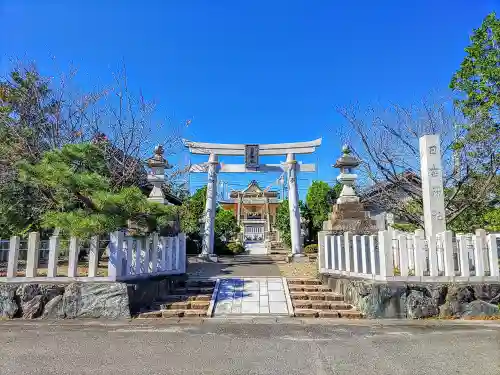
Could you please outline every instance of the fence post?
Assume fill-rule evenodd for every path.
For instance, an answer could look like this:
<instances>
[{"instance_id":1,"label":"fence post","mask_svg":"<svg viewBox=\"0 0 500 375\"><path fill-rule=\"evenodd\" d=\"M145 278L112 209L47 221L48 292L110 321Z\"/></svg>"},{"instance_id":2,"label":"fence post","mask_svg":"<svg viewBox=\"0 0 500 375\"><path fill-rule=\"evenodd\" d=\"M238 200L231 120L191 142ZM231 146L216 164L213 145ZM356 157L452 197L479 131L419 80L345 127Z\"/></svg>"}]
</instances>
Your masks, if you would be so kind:
<instances>
[{"instance_id":1,"label":"fence post","mask_svg":"<svg viewBox=\"0 0 500 375\"><path fill-rule=\"evenodd\" d=\"M370 235L369 238L370 261L370 271L372 275L376 275L376 264L375 251L377 235Z\"/></svg>"},{"instance_id":2,"label":"fence post","mask_svg":"<svg viewBox=\"0 0 500 375\"><path fill-rule=\"evenodd\" d=\"M335 261L335 256L337 249L336 245L335 236L333 235L327 237L330 243L330 253L329 257L331 262L331 268L334 272L337 269L336 260Z\"/></svg>"},{"instance_id":3,"label":"fence post","mask_svg":"<svg viewBox=\"0 0 500 375\"><path fill-rule=\"evenodd\" d=\"M108 272L108 276L114 280L118 277L122 275L123 244L124 236L123 232L119 231L116 231L110 234L109 253Z\"/></svg>"},{"instance_id":4,"label":"fence post","mask_svg":"<svg viewBox=\"0 0 500 375\"><path fill-rule=\"evenodd\" d=\"M173 261L173 238L171 237L167 237L167 242L166 240L167 245L166 258L167 262L166 267L166 271L172 271Z\"/></svg>"},{"instance_id":5,"label":"fence post","mask_svg":"<svg viewBox=\"0 0 500 375\"><path fill-rule=\"evenodd\" d=\"M379 231L378 235L379 249L380 274L383 278L394 275L393 260L392 238L392 234L388 231Z\"/></svg>"},{"instance_id":6,"label":"fence post","mask_svg":"<svg viewBox=\"0 0 500 375\"><path fill-rule=\"evenodd\" d=\"M399 260L400 266L400 274L405 277L409 276L409 261L406 234L401 234L399 235L398 236L399 250L400 262Z\"/></svg>"},{"instance_id":7,"label":"fence post","mask_svg":"<svg viewBox=\"0 0 500 375\"><path fill-rule=\"evenodd\" d=\"M474 243L473 241L474 246L475 268L475 276L485 276L484 248L486 243L486 233L484 229L477 229L474 236Z\"/></svg>"},{"instance_id":8,"label":"fence post","mask_svg":"<svg viewBox=\"0 0 500 375\"><path fill-rule=\"evenodd\" d=\"M443 245L444 266L445 276L455 276L454 264L453 257L453 236L452 232L447 230L441 234Z\"/></svg>"},{"instance_id":9,"label":"fence post","mask_svg":"<svg viewBox=\"0 0 500 375\"><path fill-rule=\"evenodd\" d=\"M324 247L326 235L326 231L319 231L318 234L318 271L320 274L325 267L326 269L325 262L325 258Z\"/></svg>"},{"instance_id":10,"label":"fence post","mask_svg":"<svg viewBox=\"0 0 500 375\"><path fill-rule=\"evenodd\" d=\"M126 252L127 256L126 261L126 270L125 275L131 275L132 273L133 256L134 238L128 236L126 239Z\"/></svg>"},{"instance_id":11,"label":"fence post","mask_svg":"<svg viewBox=\"0 0 500 375\"><path fill-rule=\"evenodd\" d=\"M346 272L350 273L351 271L351 264L350 260L351 260L350 254L351 250L351 240L352 236L350 232L345 232L344 235L344 242L345 254Z\"/></svg>"},{"instance_id":12,"label":"fence post","mask_svg":"<svg viewBox=\"0 0 500 375\"><path fill-rule=\"evenodd\" d=\"M165 271L168 269L169 259L168 261L169 256L168 251L167 237L161 237L160 240L160 245L162 257L161 264L162 262L161 271Z\"/></svg>"},{"instance_id":13,"label":"fence post","mask_svg":"<svg viewBox=\"0 0 500 375\"><path fill-rule=\"evenodd\" d=\"M20 243L20 239L19 236L14 236L10 238L9 247L8 263L7 272L7 278L13 278L17 277L18 263Z\"/></svg>"},{"instance_id":14,"label":"fence post","mask_svg":"<svg viewBox=\"0 0 500 375\"><path fill-rule=\"evenodd\" d=\"M80 248L80 242L79 238L72 236L70 239L69 251L68 262L68 277L73 278L77 276L78 256L79 256Z\"/></svg>"},{"instance_id":15,"label":"fence post","mask_svg":"<svg viewBox=\"0 0 500 375\"><path fill-rule=\"evenodd\" d=\"M136 238L135 243L136 241L135 254L135 268L134 273L135 275L139 275L141 272L141 264L142 242L142 238Z\"/></svg>"},{"instance_id":16,"label":"fence post","mask_svg":"<svg viewBox=\"0 0 500 375\"><path fill-rule=\"evenodd\" d=\"M339 267L338 266L339 271L344 271L343 266L343 251L344 249L342 247L342 237L339 235L335 235L335 237L337 244L338 253Z\"/></svg>"},{"instance_id":17,"label":"fence post","mask_svg":"<svg viewBox=\"0 0 500 375\"><path fill-rule=\"evenodd\" d=\"M37 277L37 272L39 257L40 234L37 232L30 232L28 239L28 249L26 265L26 277Z\"/></svg>"},{"instance_id":18,"label":"fence post","mask_svg":"<svg viewBox=\"0 0 500 375\"><path fill-rule=\"evenodd\" d=\"M459 249L460 264L460 268L461 276L464 277L469 277L470 275L469 257L468 255L467 240L465 235L458 235L457 238Z\"/></svg>"},{"instance_id":19,"label":"fence post","mask_svg":"<svg viewBox=\"0 0 500 375\"><path fill-rule=\"evenodd\" d=\"M150 256L152 244L152 236L150 235L145 237L144 242L144 254L143 269L142 267L143 273L150 273L150 260L151 254Z\"/></svg>"},{"instance_id":20,"label":"fence post","mask_svg":"<svg viewBox=\"0 0 500 375\"><path fill-rule=\"evenodd\" d=\"M366 248L368 236L364 235L362 236L361 237L361 244L362 260L361 258L362 264L362 268L361 272L364 274L366 274L368 273L367 268L367 253Z\"/></svg>"},{"instance_id":21,"label":"fence post","mask_svg":"<svg viewBox=\"0 0 500 375\"><path fill-rule=\"evenodd\" d=\"M437 240L436 235L432 235L427 237L427 241L429 258L429 268L430 276L439 276L438 257L437 244Z\"/></svg>"},{"instance_id":22,"label":"fence post","mask_svg":"<svg viewBox=\"0 0 500 375\"><path fill-rule=\"evenodd\" d=\"M500 273L498 261L499 261L498 256L497 240L495 235L491 234L487 236L488 251L490 268L490 276L499 277Z\"/></svg>"},{"instance_id":23,"label":"fence post","mask_svg":"<svg viewBox=\"0 0 500 375\"><path fill-rule=\"evenodd\" d=\"M330 251L331 243L327 234L325 237L324 235L324 248L325 258L324 256L325 262L325 268L326 270L330 270Z\"/></svg>"},{"instance_id":24,"label":"fence post","mask_svg":"<svg viewBox=\"0 0 500 375\"><path fill-rule=\"evenodd\" d=\"M151 272L154 273L158 272L158 234L159 233L155 232L152 235L152 243L151 248L152 246L151 261Z\"/></svg>"},{"instance_id":25,"label":"fence post","mask_svg":"<svg viewBox=\"0 0 500 375\"><path fill-rule=\"evenodd\" d=\"M54 235L50 237L49 244L49 252L48 265L47 276L50 277L57 277L57 266L59 251L59 237L58 235Z\"/></svg>"},{"instance_id":26,"label":"fence post","mask_svg":"<svg viewBox=\"0 0 500 375\"><path fill-rule=\"evenodd\" d=\"M183 273L186 273L186 236L183 232L178 234L179 242L179 250L180 248L179 254L181 261L180 271Z\"/></svg>"},{"instance_id":27,"label":"fence post","mask_svg":"<svg viewBox=\"0 0 500 375\"><path fill-rule=\"evenodd\" d=\"M98 236L94 236L90 238L89 248L89 252L88 257L89 261L88 272L88 277L95 277L98 275L99 255L99 245L100 237Z\"/></svg>"},{"instance_id":28,"label":"fence post","mask_svg":"<svg viewBox=\"0 0 500 375\"><path fill-rule=\"evenodd\" d=\"M352 238L352 242L353 260L354 265L353 269L355 273L359 273L359 254L358 241L360 237L359 235L355 235L350 238Z\"/></svg>"},{"instance_id":29,"label":"fence post","mask_svg":"<svg viewBox=\"0 0 500 375\"><path fill-rule=\"evenodd\" d=\"M177 234L177 236L173 238L173 240L175 244L175 252L176 256L175 261L175 270L178 271L180 270L180 250L179 246L180 244L179 237Z\"/></svg>"},{"instance_id":30,"label":"fence post","mask_svg":"<svg viewBox=\"0 0 500 375\"><path fill-rule=\"evenodd\" d=\"M421 229L416 229L414 236L414 247L415 269L415 276L424 276L425 265L424 236L424 231Z\"/></svg>"}]
</instances>

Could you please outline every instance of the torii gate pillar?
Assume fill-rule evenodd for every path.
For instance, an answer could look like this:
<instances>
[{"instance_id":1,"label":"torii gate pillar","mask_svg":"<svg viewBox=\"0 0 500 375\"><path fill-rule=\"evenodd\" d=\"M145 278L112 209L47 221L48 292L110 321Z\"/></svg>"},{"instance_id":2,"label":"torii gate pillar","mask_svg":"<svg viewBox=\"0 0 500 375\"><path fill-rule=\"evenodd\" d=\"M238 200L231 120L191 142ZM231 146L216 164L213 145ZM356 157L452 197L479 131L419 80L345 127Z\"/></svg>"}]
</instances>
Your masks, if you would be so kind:
<instances>
[{"instance_id":1,"label":"torii gate pillar","mask_svg":"<svg viewBox=\"0 0 500 375\"><path fill-rule=\"evenodd\" d=\"M302 251L300 234L301 234L300 230L301 226L300 221L300 210L298 204L299 200L296 176L297 172L297 162L293 153L288 153L286 161L287 167L289 194L288 198L289 202L290 221L291 239L291 247L292 256L301 256Z\"/></svg>"},{"instance_id":2,"label":"torii gate pillar","mask_svg":"<svg viewBox=\"0 0 500 375\"><path fill-rule=\"evenodd\" d=\"M214 154L210 154L208 164L208 178L207 189L206 204L204 214L204 230L201 257L210 257L214 252L214 228L216 207L217 187L217 177L218 157Z\"/></svg>"}]
</instances>

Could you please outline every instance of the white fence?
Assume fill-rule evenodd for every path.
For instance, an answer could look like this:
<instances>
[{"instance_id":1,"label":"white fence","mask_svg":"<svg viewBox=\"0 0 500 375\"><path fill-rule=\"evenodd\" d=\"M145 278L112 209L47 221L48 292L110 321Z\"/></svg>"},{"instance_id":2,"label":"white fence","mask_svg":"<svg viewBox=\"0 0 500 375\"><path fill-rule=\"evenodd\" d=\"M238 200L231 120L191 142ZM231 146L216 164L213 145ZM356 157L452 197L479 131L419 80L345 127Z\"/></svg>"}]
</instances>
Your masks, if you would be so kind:
<instances>
[{"instance_id":1,"label":"white fence","mask_svg":"<svg viewBox=\"0 0 500 375\"><path fill-rule=\"evenodd\" d=\"M107 267L107 276L98 276L100 241L98 236L92 237L88 243L88 269L86 275L79 275L78 269L79 259L79 254L82 248L82 241L75 237L70 237L67 261L67 276L58 276L58 261L61 248L61 239L55 235L48 240L48 249L45 249L38 232L31 232L27 240L27 250L25 258L24 276L18 276L19 256L22 242L19 237L12 237L9 242L6 277L0 277L0 281L4 282L73 281L109 281L133 279L159 275L169 275L182 274L186 272L186 237L182 233L174 237L160 237L155 233L148 236L138 237L126 237L123 232L114 232L110 234L107 249L109 256ZM47 251L47 257L46 275L40 276L39 259Z\"/></svg>"},{"instance_id":2,"label":"white fence","mask_svg":"<svg viewBox=\"0 0 500 375\"><path fill-rule=\"evenodd\" d=\"M349 276L360 278L387 281L494 281L500 281L498 258L497 235L493 234L487 235L484 230L477 230L475 234L468 234L453 236L452 231L446 231L438 235L435 240L430 243L425 239L423 230L418 230L413 234L391 231L380 231L377 235L353 235L347 232L342 235L332 235L325 232L320 232L319 239L319 273Z\"/></svg>"}]
</instances>

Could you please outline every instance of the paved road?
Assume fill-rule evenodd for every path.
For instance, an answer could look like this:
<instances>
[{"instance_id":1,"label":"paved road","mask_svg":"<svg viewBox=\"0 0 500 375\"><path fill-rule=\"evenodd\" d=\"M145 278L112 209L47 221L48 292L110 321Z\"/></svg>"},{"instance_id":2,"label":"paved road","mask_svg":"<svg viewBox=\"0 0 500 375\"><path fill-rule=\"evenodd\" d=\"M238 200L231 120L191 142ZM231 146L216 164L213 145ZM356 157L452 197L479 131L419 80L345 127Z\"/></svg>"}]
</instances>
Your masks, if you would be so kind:
<instances>
[{"instance_id":1,"label":"paved road","mask_svg":"<svg viewBox=\"0 0 500 375\"><path fill-rule=\"evenodd\" d=\"M46 323L0 322L0 371L1 375L92 374L170 374L251 374L288 375L360 374L381 375L395 374L444 375L468 374L495 375L500 374L500 324L491 324L391 323L334 321L326 323L284 319L278 324L273 320L229 320L183 321L179 324L144 321L107 324L92 322Z\"/></svg>"}]
</instances>

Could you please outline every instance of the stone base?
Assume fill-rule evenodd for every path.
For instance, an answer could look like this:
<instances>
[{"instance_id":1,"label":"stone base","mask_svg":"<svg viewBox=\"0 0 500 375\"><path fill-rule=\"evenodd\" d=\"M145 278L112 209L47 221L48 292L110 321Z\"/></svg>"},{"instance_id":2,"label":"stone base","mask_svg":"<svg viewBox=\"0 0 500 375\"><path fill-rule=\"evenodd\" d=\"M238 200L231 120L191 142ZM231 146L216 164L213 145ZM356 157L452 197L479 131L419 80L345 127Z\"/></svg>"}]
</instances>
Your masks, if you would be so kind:
<instances>
[{"instance_id":1,"label":"stone base","mask_svg":"<svg viewBox=\"0 0 500 375\"><path fill-rule=\"evenodd\" d=\"M403 318L414 319L434 317L453 318L460 318L494 316L500 316L500 282L492 283L459 283L455 284L443 283L422 283L380 282L327 275L321 275L322 282L326 284L335 292L344 296L344 301L350 303L356 307L358 311L368 318Z\"/></svg>"},{"instance_id":2,"label":"stone base","mask_svg":"<svg viewBox=\"0 0 500 375\"><path fill-rule=\"evenodd\" d=\"M218 256L214 254L203 254L203 253L198 255L199 260L210 263L218 263Z\"/></svg>"},{"instance_id":3,"label":"stone base","mask_svg":"<svg viewBox=\"0 0 500 375\"><path fill-rule=\"evenodd\" d=\"M305 254L300 253L298 254L293 254L289 256L290 260L290 262L299 263L305 263L309 262L309 260L307 256L305 256Z\"/></svg>"},{"instance_id":4,"label":"stone base","mask_svg":"<svg viewBox=\"0 0 500 375\"><path fill-rule=\"evenodd\" d=\"M365 211L363 203L355 202L346 202L344 203L334 205L332 211L329 216L329 219L323 223L323 230L331 231L337 233L350 232L354 234L374 234L377 230L376 221L370 218L369 212Z\"/></svg>"},{"instance_id":5,"label":"stone base","mask_svg":"<svg viewBox=\"0 0 500 375\"><path fill-rule=\"evenodd\" d=\"M170 292L174 280L186 277L184 276L171 276L167 277L160 277L125 283L120 282L50 283L0 283L0 318L10 319L14 318L33 319L38 318L49 319L82 318L129 319L142 309L152 307L155 301L165 298Z\"/></svg>"}]
</instances>

